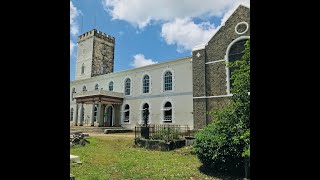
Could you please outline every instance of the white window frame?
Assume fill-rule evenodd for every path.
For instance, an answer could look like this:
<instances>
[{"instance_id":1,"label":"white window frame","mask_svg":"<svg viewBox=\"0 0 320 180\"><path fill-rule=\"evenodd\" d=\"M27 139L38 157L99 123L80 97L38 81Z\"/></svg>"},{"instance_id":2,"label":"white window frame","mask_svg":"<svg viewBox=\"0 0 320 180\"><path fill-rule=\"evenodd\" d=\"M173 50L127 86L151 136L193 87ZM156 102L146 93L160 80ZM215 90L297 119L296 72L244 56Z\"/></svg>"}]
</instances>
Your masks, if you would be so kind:
<instances>
[{"instance_id":1,"label":"white window frame","mask_svg":"<svg viewBox=\"0 0 320 180\"><path fill-rule=\"evenodd\" d=\"M125 77L123 83L124 91L124 95L127 96L132 96L132 89L133 88L132 84L133 86L132 79L131 77ZM129 90L130 94L128 95L126 95L126 80L129 79L130 79L130 92Z\"/></svg>"},{"instance_id":2,"label":"white window frame","mask_svg":"<svg viewBox=\"0 0 320 180\"><path fill-rule=\"evenodd\" d=\"M167 93L174 92L175 90L175 71L171 68L168 67L166 68L162 71L161 80L161 93ZM172 74L172 90L166 90L165 92L164 87L165 83L164 80L165 80L164 76L167 71L170 71Z\"/></svg>"},{"instance_id":3,"label":"white window frame","mask_svg":"<svg viewBox=\"0 0 320 180\"><path fill-rule=\"evenodd\" d=\"M228 45L227 50L225 56L225 60L226 64L225 69L226 67L226 87L227 85L226 91L229 96L230 94L230 81L229 72L230 71L228 66L227 68L227 63L229 63L229 53L232 46L237 42L241 40L245 40L245 39L249 40L250 38L250 36L241 36L239 37L234 40Z\"/></svg>"},{"instance_id":4,"label":"white window frame","mask_svg":"<svg viewBox=\"0 0 320 180\"><path fill-rule=\"evenodd\" d=\"M151 110L152 112L151 103L147 100L145 98L145 100L141 102L139 112L140 110L140 117L139 124L143 124L144 123L143 120L143 106L144 104L148 104L149 106L149 115L148 124L151 124L152 120L151 122L151 113L152 115Z\"/></svg>"},{"instance_id":5,"label":"white window frame","mask_svg":"<svg viewBox=\"0 0 320 180\"><path fill-rule=\"evenodd\" d=\"M122 116L122 123L125 124L130 124L131 120L132 113L130 112L132 107L131 106L129 103L124 103L123 107L122 108L122 114L121 112ZM128 109L129 113L129 118L127 123L125 120L125 112L127 112L127 110L125 108L127 104L129 107L129 111Z\"/></svg>"},{"instance_id":6,"label":"white window frame","mask_svg":"<svg viewBox=\"0 0 320 180\"><path fill-rule=\"evenodd\" d=\"M161 118L160 116L161 121L160 124L175 124L175 108L174 104L172 100L167 98L167 99L164 100L161 104L160 110L161 112L160 114ZM164 118L164 113L166 110L165 108L164 110L164 105L168 102L172 103L171 104L172 115L171 122L166 122Z\"/></svg>"}]
</instances>

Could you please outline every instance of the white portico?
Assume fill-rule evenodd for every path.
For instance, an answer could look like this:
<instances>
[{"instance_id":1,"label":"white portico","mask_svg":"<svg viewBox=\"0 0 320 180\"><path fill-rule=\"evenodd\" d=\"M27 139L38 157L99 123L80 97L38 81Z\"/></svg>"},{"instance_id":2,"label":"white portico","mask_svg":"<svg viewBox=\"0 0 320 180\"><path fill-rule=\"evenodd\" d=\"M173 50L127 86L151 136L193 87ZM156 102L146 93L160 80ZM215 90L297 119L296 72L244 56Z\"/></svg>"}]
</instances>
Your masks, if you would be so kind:
<instances>
[{"instance_id":1,"label":"white portico","mask_svg":"<svg viewBox=\"0 0 320 180\"><path fill-rule=\"evenodd\" d=\"M123 100L123 93L113 92L99 89L101 90L84 91L74 94L74 98L76 101L76 110L74 120L74 125L77 126L77 125L82 126L84 125L84 119L85 115L84 110L84 104L91 105L91 115L90 126L109 127L116 126L120 126L120 122L118 120L121 118L116 118L116 112L120 110L120 106ZM80 113L76 112L80 109ZM77 116L80 115L80 117Z\"/></svg>"}]
</instances>

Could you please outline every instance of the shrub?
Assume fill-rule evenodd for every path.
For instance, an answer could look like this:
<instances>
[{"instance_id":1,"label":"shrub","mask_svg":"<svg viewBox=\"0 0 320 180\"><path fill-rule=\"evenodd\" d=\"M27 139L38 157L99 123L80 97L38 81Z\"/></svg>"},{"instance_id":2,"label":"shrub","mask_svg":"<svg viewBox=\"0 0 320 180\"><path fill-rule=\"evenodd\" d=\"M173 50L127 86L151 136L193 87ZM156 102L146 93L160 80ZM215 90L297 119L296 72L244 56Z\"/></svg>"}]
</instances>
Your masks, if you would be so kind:
<instances>
[{"instance_id":1,"label":"shrub","mask_svg":"<svg viewBox=\"0 0 320 180\"><path fill-rule=\"evenodd\" d=\"M194 144L195 152L198 157L203 164L217 171L230 171L237 172L238 169L243 173L244 167L243 165L244 161L244 157L250 157L250 96L249 94L250 90L250 40L247 40L246 47L242 59L229 64L227 66L236 68L231 74L231 78L233 81L231 92L233 95L230 99L230 104L209 114L213 114L214 121L197 134L196 135L196 139Z\"/></svg>"},{"instance_id":2,"label":"shrub","mask_svg":"<svg viewBox=\"0 0 320 180\"><path fill-rule=\"evenodd\" d=\"M166 128L162 129L155 133L152 137L152 139L159 140L175 140L179 139L179 130L175 128Z\"/></svg>"}]
</instances>

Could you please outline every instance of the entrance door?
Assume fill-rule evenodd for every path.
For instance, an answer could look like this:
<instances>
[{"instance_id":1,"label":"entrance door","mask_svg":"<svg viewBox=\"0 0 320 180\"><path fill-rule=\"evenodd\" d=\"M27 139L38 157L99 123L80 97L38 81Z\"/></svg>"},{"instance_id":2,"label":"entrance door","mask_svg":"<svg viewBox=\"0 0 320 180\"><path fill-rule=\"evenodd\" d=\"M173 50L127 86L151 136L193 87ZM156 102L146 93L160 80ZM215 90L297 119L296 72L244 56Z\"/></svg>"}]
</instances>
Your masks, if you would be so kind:
<instances>
[{"instance_id":1,"label":"entrance door","mask_svg":"<svg viewBox=\"0 0 320 180\"><path fill-rule=\"evenodd\" d=\"M111 105L107 107L105 111L104 125L107 127L109 127L113 126L112 122L113 116L113 108Z\"/></svg>"}]
</instances>

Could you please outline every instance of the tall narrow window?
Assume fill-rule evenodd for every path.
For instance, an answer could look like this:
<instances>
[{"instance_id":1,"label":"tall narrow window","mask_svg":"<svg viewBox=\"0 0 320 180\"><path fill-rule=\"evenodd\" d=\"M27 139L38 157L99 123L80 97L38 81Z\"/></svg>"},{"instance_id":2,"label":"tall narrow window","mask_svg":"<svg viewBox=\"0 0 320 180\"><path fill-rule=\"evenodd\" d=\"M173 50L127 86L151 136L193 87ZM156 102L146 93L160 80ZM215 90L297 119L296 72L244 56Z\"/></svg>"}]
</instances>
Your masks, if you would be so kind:
<instances>
[{"instance_id":1,"label":"tall narrow window","mask_svg":"<svg viewBox=\"0 0 320 180\"><path fill-rule=\"evenodd\" d=\"M71 98L72 96L72 102L74 99L74 95L76 92L74 87L72 90Z\"/></svg>"},{"instance_id":2,"label":"tall narrow window","mask_svg":"<svg viewBox=\"0 0 320 180\"><path fill-rule=\"evenodd\" d=\"M113 81L112 81L110 82L109 83L109 91L113 91Z\"/></svg>"},{"instance_id":3,"label":"tall narrow window","mask_svg":"<svg viewBox=\"0 0 320 180\"><path fill-rule=\"evenodd\" d=\"M172 90L172 73L169 71L167 71L164 76L164 91L167 91Z\"/></svg>"},{"instance_id":4,"label":"tall narrow window","mask_svg":"<svg viewBox=\"0 0 320 180\"><path fill-rule=\"evenodd\" d=\"M172 121L172 104L170 102L166 102L164 106L164 110L163 108L164 113L162 114L164 114L163 121L167 123L171 123Z\"/></svg>"},{"instance_id":5,"label":"tall narrow window","mask_svg":"<svg viewBox=\"0 0 320 180\"><path fill-rule=\"evenodd\" d=\"M131 88L130 90L131 86L131 81L128 77L125 81L125 95L130 95L130 94Z\"/></svg>"},{"instance_id":6,"label":"tall narrow window","mask_svg":"<svg viewBox=\"0 0 320 180\"><path fill-rule=\"evenodd\" d=\"M128 104L126 104L124 110L124 122L129 122L130 110L130 108Z\"/></svg>"},{"instance_id":7,"label":"tall narrow window","mask_svg":"<svg viewBox=\"0 0 320 180\"><path fill-rule=\"evenodd\" d=\"M83 86L82 91L87 91L86 86Z\"/></svg>"},{"instance_id":8,"label":"tall narrow window","mask_svg":"<svg viewBox=\"0 0 320 180\"><path fill-rule=\"evenodd\" d=\"M96 105L95 104L94 111L94 122L96 122L97 118L97 110L98 110Z\"/></svg>"},{"instance_id":9,"label":"tall narrow window","mask_svg":"<svg viewBox=\"0 0 320 180\"><path fill-rule=\"evenodd\" d=\"M98 90L99 89L99 85L97 83L95 86L95 90Z\"/></svg>"},{"instance_id":10,"label":"tall narrow window","mask_svg":"<svg viewBox=\"0 0 320 180\"><path fill-rule=\"evenodd\" d=\"M84 74L85 67L83 62L81 69L81 74Z\"/></svg>"},{"instance_id":11,"label":"tall narrow window","mask_svg":"<svg viewBox=\"0 0 320 180\"><path fill-rule=\"evenodd\" d=\"M150 81L150 79L148 75L145 75L143 78L143 93L149 93Z\"/></svg>"},{"instance_id":12,"label":"tall narrow window","mask_svg":"<svg viewBox=\"0 0 320 180\"><path fill-rule=\"evenodd\" d=\"M70 121L73 121L73 108L71 108L70 113Z\"/></svg>"},{"instance_id":13,"label":"tall narrow window","mask_svg":"<svg viewBox=\"0 0 320 180\"><path fill-rule=\"evenodd\" d=\"M148 103L145 103L142 108L142 120L143 124L147 124L149 121L149 107Z\"/></svg>"},{"instance_id":14,"label":"tall narrow window","mask_svg":"<svg viewBox=\"0 0 320 180\"><path fill-rule=\"evenodd\" d=\"M230 49L228 56L228 60L229 62L233 62L237 60L240 60L244 54L245 46L245 42L246 44L247 39L243 39L243 40L238 41L233 44ZM229 67L229 75L228 73L229 79L228 78L229 84L229 92L233 85L233 80L230 79L232 73L235 69L235 67Z\"/></svg>"}]
</instances>

